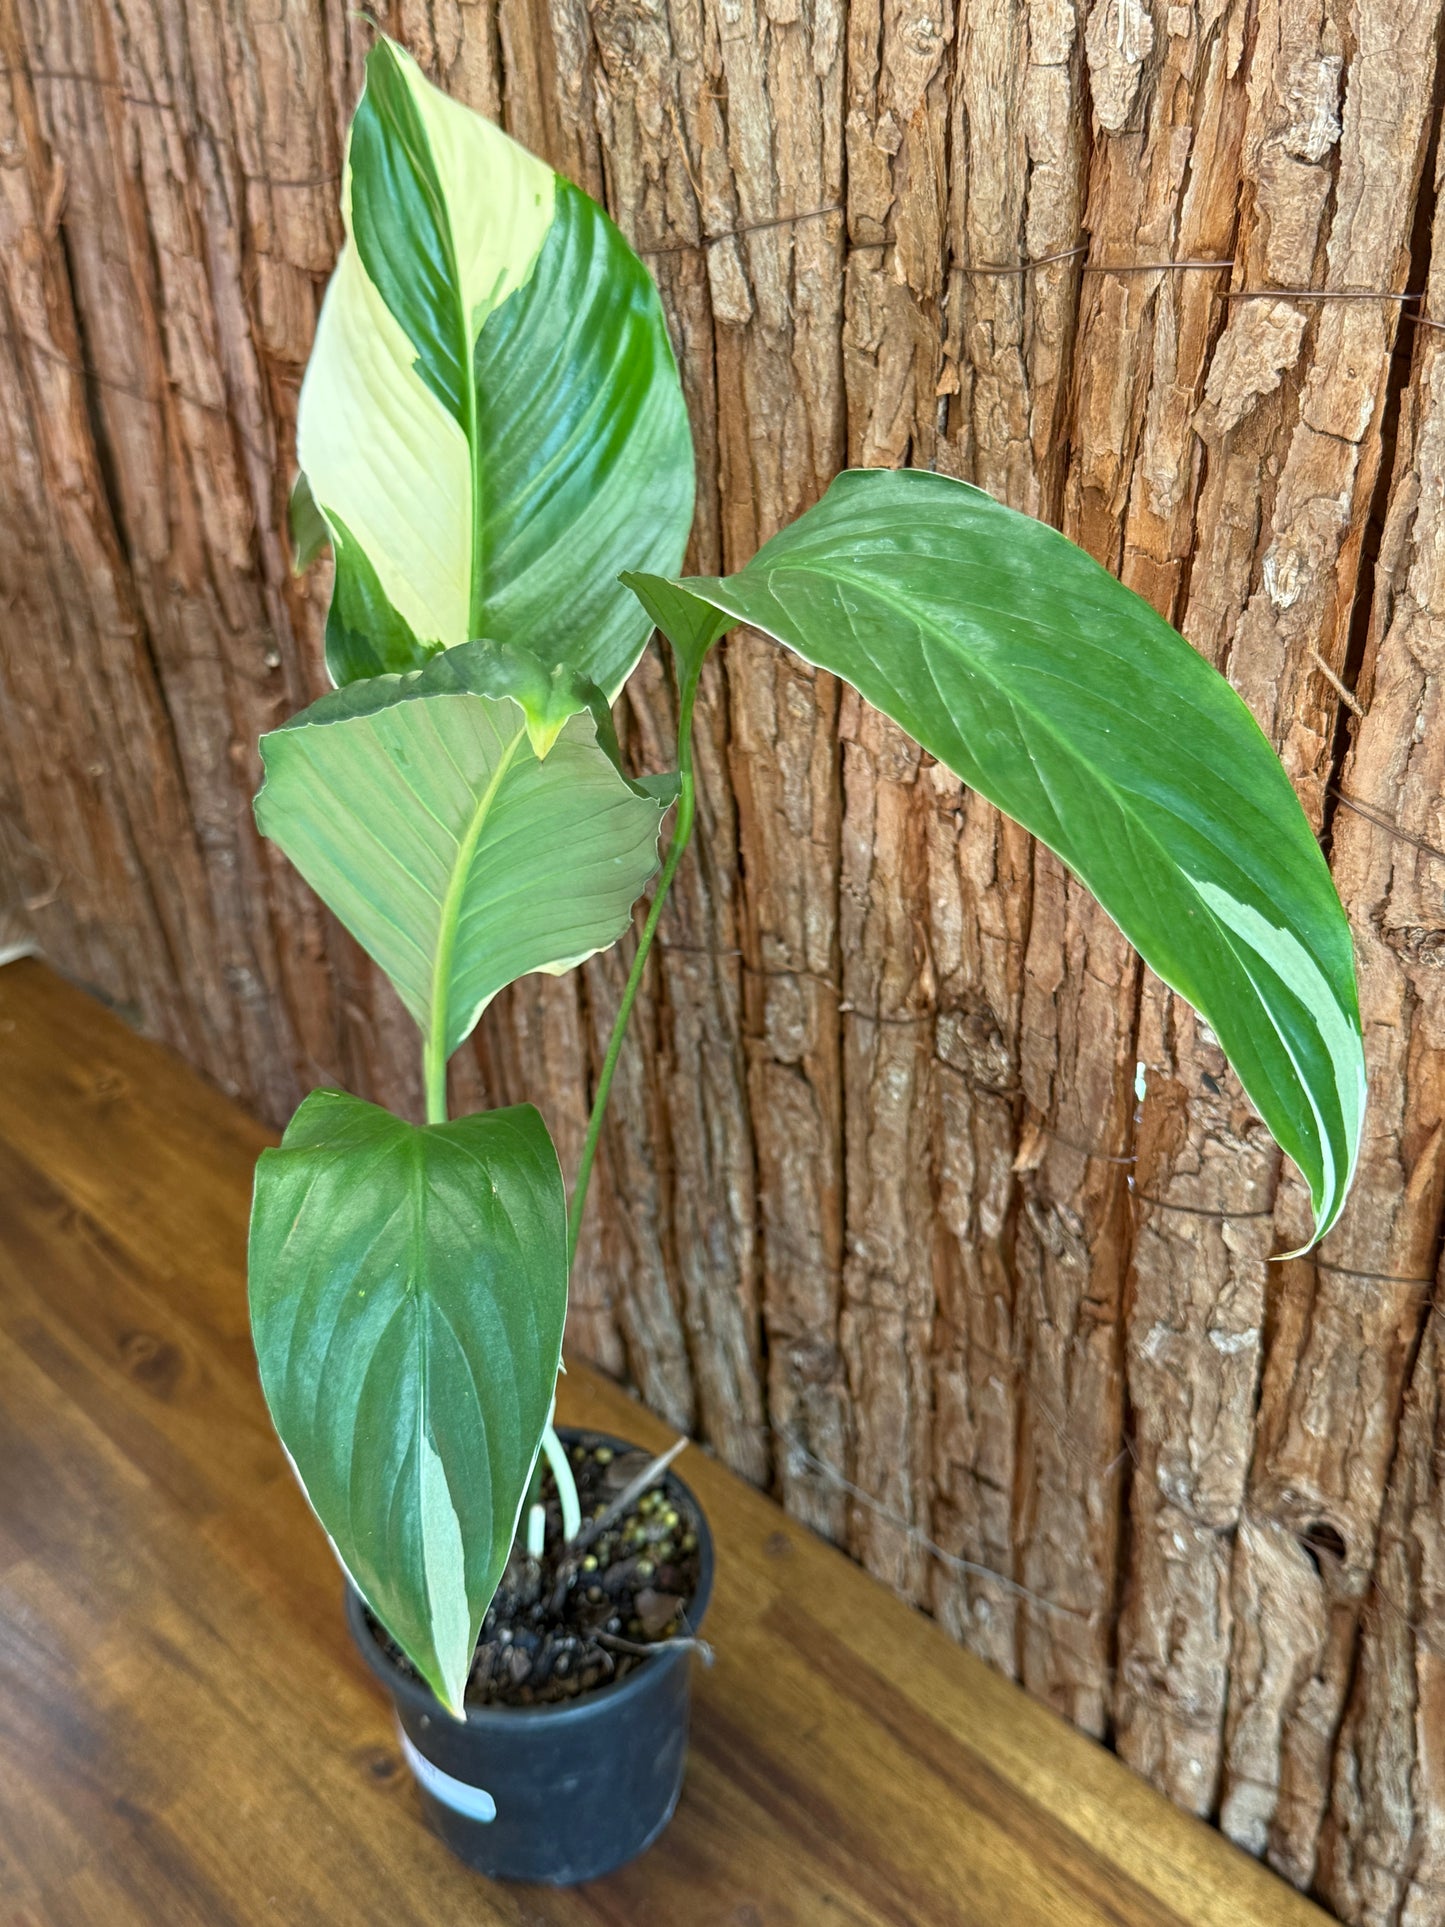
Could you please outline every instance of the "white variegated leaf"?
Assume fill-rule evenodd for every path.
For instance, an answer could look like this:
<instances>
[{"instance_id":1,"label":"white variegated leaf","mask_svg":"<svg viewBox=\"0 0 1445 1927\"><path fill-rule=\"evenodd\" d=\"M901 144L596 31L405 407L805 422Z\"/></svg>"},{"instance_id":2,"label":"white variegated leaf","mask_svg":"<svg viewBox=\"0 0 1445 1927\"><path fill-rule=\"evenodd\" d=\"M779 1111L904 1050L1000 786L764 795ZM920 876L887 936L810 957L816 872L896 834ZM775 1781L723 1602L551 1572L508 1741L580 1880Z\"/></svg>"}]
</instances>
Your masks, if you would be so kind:
<instances>
[{"instance_id":1,"label":"white variegated leaf","mask_svg":"<svg viewBox=\"0 0 1445 1927\"><path fill-rule=\"evenodd\" d=\"M551 664L568 664L615 696L646 640L648 621L615 579L621 563L671 570L680 562L692 516L694 461L680 383L655 287L603 210L493 125L432 87L403 49L382 38L367 59L367 82L352 125L342 197L347 240L327 292L299 403L298 454L311 498L332 534L338 576L326 646L336 682L418 667L435 650L478 638L527 647Z\"/></svg>"}]
</instances>

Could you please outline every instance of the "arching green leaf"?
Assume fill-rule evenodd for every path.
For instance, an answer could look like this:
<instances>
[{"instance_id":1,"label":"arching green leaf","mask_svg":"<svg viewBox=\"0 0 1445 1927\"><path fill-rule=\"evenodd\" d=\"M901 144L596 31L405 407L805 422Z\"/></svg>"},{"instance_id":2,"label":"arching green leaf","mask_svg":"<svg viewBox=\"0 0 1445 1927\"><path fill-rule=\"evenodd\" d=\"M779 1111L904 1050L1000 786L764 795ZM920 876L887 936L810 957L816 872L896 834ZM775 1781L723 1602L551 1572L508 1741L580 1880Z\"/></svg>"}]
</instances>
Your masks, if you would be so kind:
<instances>
[{"instance_id":1,"label":"arching green leaf","mask_svg":"<svg viewBox=\"0 0 1445 1927\"><path fill-rule=\"evenodd\" d=\"M666 597L682 590L710 609L759 628L850 683L949 768L1041 839L1081 878L1158 975L1187 998L1210 1025L1267 1125L1310 1182L1318 1238L1336 1221L1354 1171L1364 1111L1364 1068L1350 931L1321 854L1281 764L1236 692L1153 610L1058 533L962 483L920 471L852 471L838 478L820 503L768 543L737 575L669 584L629 577L661 619L677 618Z\"/></svg>"},{"instance_id":2,"label":"arching green leaf","mask_svg":"<svg viewBox=\"0 0 1445 1927\"><path fill-rule=\"evenodd\" d=\"M616 940L628 926L632 905L655 871L663 802L624 778L597 739L597 724L569 672L550 672L524 654L471 644L437 657L424 670L348 685L321 700L260 742L266 777L255 807L258 821L389 977L426 1036L429 1090L496 991L532 970L560 973Z\"/></svg>"},{"instance_id":3,"label":"arching green leaf","mask_svg":"<svg viewBox=\"0 0 1445 1927\"><path fill-rule=\"evenodd\" d=\"M347 1094L321 1090L304 1100L278 1148L264 1152L257 1168L249 1252L251 1318L261 1377L273 1421L318 1517L358 1590L448 1708L458 1715L481 1621L504 1569L548 1413L560 1360L567 1287L565 1193L556 1155L540 1114L529 1105L419 1129Z\"/></svg>"},{"instance_id":4,"label":"arching green leaf","mask_svg":"<svg viewBox=\"0 0 1445 1927\"><path fill-rule=\"evenodd\" d=\"M693 455L681 387L655 286L616 228L593 202L495 127L431 86L404 50L382 38L368 57L366 86L353 121L342 199L348 238L327 293L299 403L298 454L315 507L366 568L372 614L391 638L413 637L414 656L387 668L417 667L430 651L482 637L531 647L549 664L568 663L615 696L646 641L648 621L615 579L619 558L665 572L680 565L693 511ZM339 684L376 670L337 601L328 630L328 665Z\"/></svg>"}]
</instances>

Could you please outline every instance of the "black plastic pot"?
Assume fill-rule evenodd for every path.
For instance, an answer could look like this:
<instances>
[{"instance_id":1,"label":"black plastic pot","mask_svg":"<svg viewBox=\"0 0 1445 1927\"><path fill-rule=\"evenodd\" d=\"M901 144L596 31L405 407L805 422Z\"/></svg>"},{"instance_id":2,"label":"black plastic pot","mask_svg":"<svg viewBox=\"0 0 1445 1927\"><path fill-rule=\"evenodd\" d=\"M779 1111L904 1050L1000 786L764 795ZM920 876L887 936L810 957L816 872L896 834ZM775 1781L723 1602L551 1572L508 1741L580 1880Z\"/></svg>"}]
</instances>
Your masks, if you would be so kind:
<instances>
[{"instance_id":1,"label":"black plastic pot","mask_svg":"<svg viewBox=\"0 0 1445 1927\"><path fill-rule=\"evenodd\" d=\"M451 1717L422 1682L400 1670L377 1643L359 1595L347 1586L347 1619L362 1656L393 1698L406 1759L417 1779L424 1807L437 1830L460 1859L493 1878L567 1885L600 1877L638 1856L661 1834L677 1805L684 1774L690 1707L689 1652L682 1647L656 1652L621 1680L559 1705L468 1707L465 1724ZM713 1542L700 1506L684 1482L669 1470L664 1482L672 1500L696 1521L700 1580L686 1617L691 1631L699 1629L713 1580ZM638 1449L604 1434L559 1427L564 1442L632 1451Z\"/></svg>"}]
</instances>

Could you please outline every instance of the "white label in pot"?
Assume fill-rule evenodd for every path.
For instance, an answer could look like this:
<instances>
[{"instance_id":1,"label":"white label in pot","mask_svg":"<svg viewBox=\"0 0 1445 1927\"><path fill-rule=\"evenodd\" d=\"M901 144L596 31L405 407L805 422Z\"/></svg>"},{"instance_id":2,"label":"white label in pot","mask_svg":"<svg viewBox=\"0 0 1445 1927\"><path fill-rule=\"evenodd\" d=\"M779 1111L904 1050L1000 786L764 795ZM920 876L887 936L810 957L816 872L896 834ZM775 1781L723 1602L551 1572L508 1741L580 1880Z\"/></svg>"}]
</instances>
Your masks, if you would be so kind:
<instances>
[{"instance_id":1,"label":"white label in pot","mask_svg":"<svg viewBox=\"0 0 1445 1927\"><path fill-rule=\"evenodd\" d=\"M484 1789L471 1785L448 1774L427 1759L419 1752L403 1729L399 1725L398 1732L403 1754L420 1785L443 1805L471 1820L487 1824L496 1818L496 1806L493 1797Z\"/></svg>"}]
</instances>

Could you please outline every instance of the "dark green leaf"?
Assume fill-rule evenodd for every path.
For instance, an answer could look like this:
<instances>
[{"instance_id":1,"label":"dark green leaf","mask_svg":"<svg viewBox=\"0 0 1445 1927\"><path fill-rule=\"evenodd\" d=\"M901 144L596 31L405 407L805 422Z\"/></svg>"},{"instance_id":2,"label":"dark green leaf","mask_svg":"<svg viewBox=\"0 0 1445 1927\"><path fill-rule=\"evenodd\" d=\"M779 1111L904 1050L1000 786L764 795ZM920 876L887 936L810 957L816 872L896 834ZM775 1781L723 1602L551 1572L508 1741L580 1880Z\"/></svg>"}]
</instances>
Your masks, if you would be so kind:
<instances>
[{"instance_id":1,"label":"dark green leaf","mask_svg":"<svg viewBox=\"0 0 1445 1927\"><path fill-rule=\"evenodd\" d=\"M338 685L381 675L404 673L421 667L441 645L419 643L409 626L388 601L368 557L339 516L333 516L335 579L326 630L327 671Z\"/></svg>"},{"instance_id":2,"label":"dark green leaf","mask_svg":"<svg viewBox=\"0 0 1445 1927\"><path fill-rule=\"evenodd\" d=\"M672 584L729 620L749 622L850 683L953 771L1039 837L1079 875L1154 970L1204 1015L1269 1127L1309 1180L1320 1237L1337 1218L1355 1166L1363 1111L1364 1071L1350 932L1325 864L1280 763L1238 695L1153 610L1054 530L999 505L978 489L924 472L857 471L840 476L820 503L774 539L737 575ZM675 621L664 583L646 582L653 608Z\"/></svg>"},{"instance_id":3,"label":"dark green leaf","mask_svg":"<svg viewBox=\"0 0 1445 1927\"><path fill-rule=\"evenodd\" d=\"M691 524L694 492L692 445L674 357L652 279L607 216L577 188L559 178L552 225L529 280L495 311L477 337L476 369L481 447L478 530L486 600L482 634L522 641L549 660L570 663L615 698L645 644L649 626L616 576L619 559L661 569L678 566Z\"/></svg>"},{"instance_id":4,"label":"dark green leaf","mask_svg":"<svg viewBox=\"0 0 1445 1927\"><path fill-rule=\"evenodd\" d=\"M566 1213L561 1171L543 1120L530 1105L419 1129L346 1094L322 1090L304 1100L278 1148L263 1153L257 1171L249 1254L251 1318L263 1388L275 1423L313 1507L358 1590L444 1703L458 1715L480 1624L507 1559L556 1382L566 1304Z\"/></svg>"},{"instance_id":5,"label":"dark green leaf","mask_svg":"<svg viewBox=\"0 0 1445 1927\"><path fill-rule=\"evenodd\" d=\"M368 276L415 349L417 372L466 434L471 434L475 403L470 371L473 323L458 258L447 194L421 107L421 99L391 42L381 37L367 56L365 88L353 119L348 156L351 184L351 232Z\"/></svg>"},{"instance_id":6,"label":"dark green leaf","mask_svg":"<svg viewBox=\"0 0 1445 1927\"><path fill-rule=\"evenodd\" d=\"M715 642L735 624L735 618L692 593L658 577L628 570L618 579L637 596L655 626L667 637L676 657L679 685L699 676L707 654Z\"/></svg>"}]
</instances>

